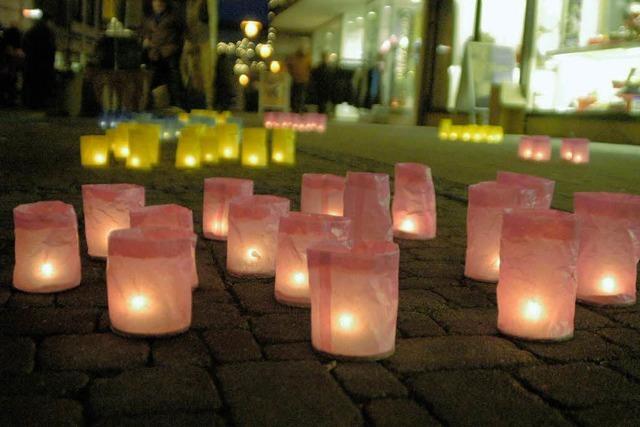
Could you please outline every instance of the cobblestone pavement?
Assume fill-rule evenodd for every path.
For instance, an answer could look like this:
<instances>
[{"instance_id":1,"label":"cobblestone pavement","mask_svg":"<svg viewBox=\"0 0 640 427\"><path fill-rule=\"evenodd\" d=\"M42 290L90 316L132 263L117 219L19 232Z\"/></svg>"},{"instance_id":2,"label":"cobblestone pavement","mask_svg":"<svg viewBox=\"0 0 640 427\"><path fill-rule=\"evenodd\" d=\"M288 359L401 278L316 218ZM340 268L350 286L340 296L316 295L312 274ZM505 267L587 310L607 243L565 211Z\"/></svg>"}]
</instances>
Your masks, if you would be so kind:
<instances>
[{"instance_id":1,"label":"cobblestone pavement","mask_svg":"<svg viewBox=\"0 0 640 427\"><path fill-rule=\"evenodd\" d=\"M619 309L578 306L575 339L559 344L528 343L501 336L496 330L495 286L463 279L465 235L465 187L437 177L439 238L425 242L401 241L400 304L396 353L387 360L375 363L346 363L319 356L310 347L309 311L285 307L274 302L272 280L239 280L225 275L225 244L200 239L197 251L201 287L194 293L193 325L189 333L169 339L125 339L110 333L106 304L104 264L83 256L83 283L77 289L53 295L31 295L12 290L13 238L11 210L16 204L56 198L74 204L82 225L80 185L84 183L132 182L146 185L148 204L175 202L193 208L197 230L200 226L203 179L210 176L243 176L255 179L256 193L273 193L291 198L297 210L300 175L306 171L343 173L349 169L392 172L392 164L305 147L303 135L297 167L248 170L230 164L188 172L174 170L172 163L174 144L164 145L162 167L149 173L128 171L119 165L103 170L84 170L79 167L78 136L96 131L93 122L85 120L0 121L0 425L254 425L400 426L407 425L637 425L640 418L640 309L636 306Z\"/></svg>"}]
</instances>

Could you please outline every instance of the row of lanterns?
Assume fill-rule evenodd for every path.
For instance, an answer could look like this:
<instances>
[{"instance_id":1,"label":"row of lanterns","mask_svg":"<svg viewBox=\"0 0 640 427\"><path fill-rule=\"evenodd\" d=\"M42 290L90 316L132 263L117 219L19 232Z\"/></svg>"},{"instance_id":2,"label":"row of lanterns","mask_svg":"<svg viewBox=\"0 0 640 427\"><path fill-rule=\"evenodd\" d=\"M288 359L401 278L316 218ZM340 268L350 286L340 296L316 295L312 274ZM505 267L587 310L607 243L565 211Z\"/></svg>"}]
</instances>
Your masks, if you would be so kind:
<instances>
[{"instance_id":1,"label":"row of lanterns","mask_svg":"<svg viewBox=\"0 0 640 427\"><path fill-rule=\"evenodd\" d=\"M470 186L467 219L467 245L465 267L465 276L478 281L497 282L498 316L498 328L503 333L526 339L563 340L573 337L575 304L576 300L595 305L627 305L635 303L637 266L640 255L640 196L618 193L574 193L574 214L550 209L555 183L547 179L499 171L496 181L484 182Z\"/></svg>"},{"instance_id":2,"label":"row of lanterns","mask_svg":"<svg viewBox=\"0 0 640 427\"><path fill-rule=\"evenodd\" d=\"M252 180L229 178L208 178L204 185L203 233L206 238L227 240L227 269L230 274L243 277L275 277L275 298L283 304L311 306L312 343L317 350L335 355L372 358L386 357L394 351L398 298L399 248L392 242L393 234L406 238L421 239L434 238L436 230L435 193L429 168L419 164L396 164L395 196L391 207L389 176L384 174L349 172L346 177L320 174L305 174L301 183L302 212L291 212L289 199L270 195L254 195ZM100 184L82 186L85 233L89 256L107 259L108 310L113 330L127 335L158 336L179 333L188 329L191 321L192 290L198 285L195 258L196 238L191 210L175 205L145 206L145 189L134 184ZM57 201L19 205L14 209L16 256L13 285L24 292L56 292L79 286L81 279L77 219L73 206Z\"/></svg>"},{"instance_id":3,"label":"row of lanterns","mask_svg":"<svg viewBox=\"0 0 640 427\"><path fill-rule=\"evenodd\" d=\"M327 115L318 113L302 113L302 114L286 112L265 112L263 122L265 128L270 129L292 129L301 132L314 132L323 133L326 131L327 119Z\"/></svg>"},{"instance_id":4,"label":"row of lanterns","mask_svg":"<svg viewBox=\"0 0 640 427\"><path fill-rule=\"evenodd\" d=\"M550 136L536 135L533 136L523 136L519 144L518 151L518 155L521 159L542 162L550 161L552 157L552 148ZM577 164L589 163L590 157L590 140L583 138L563 138L561 142L560 156L562 160Z\"/></svg>"},{"instance_id":5,"label":"row of lanterns","mask_svg":"<svg viewBox=\"0 0 640 427\"><path fill-rule=\"evenodd\" d=\"M468 124L470 125L453 125L452 119L442 119L439 124L438 135L441 140L458 141L481 143L501 143L504 139L504 129L500 126Z\"/></svg>"}]
</instances>

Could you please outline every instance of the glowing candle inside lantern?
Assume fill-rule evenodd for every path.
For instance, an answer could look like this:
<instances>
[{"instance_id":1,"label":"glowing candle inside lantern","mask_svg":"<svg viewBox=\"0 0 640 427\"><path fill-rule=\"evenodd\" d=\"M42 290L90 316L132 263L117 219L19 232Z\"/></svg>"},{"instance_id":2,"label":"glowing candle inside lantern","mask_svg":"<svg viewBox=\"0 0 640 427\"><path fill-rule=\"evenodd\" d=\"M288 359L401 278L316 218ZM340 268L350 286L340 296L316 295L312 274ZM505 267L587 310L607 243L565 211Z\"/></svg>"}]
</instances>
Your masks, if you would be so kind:
<instances>
[{"instance_id":1,"label":"glowing candle inside lantern","mask_svg":"<svg viewBox=\"0 0 640 427\"><path fill-rule=\"evenodd\" d=\"M109 139L104 135L86 135L81 137L80 143L81 153L81 164L84 166L104 166L107 162L110 145Z\"/></svg>"},{"instance_id":2,"label":"glowing candle inside lantern","mask_svg":"<svg viewBox=\"0 0 640 427\"><path fill-rule=\"evenodd\" d=\"M145 194L144 187L131 184L98 184L94 185L83 185L82 190L85 230L89 255L95 257L106 257L108 237L109 233L117 229L128 228L130 224L129 210L144 206L145 200Z\"/></svg>"},{"instance_id":3,"label":"glowing candle inside lantern","mask_svg":"<svg viewBox=\"0 0 640 427\"><path fill-rule=\"evenodd\" d=\"M532 150L530 149L526 149L524 152L524 157L526 158L530 158L532 155Z\"/></svg>"},{"instance_id":4,"label":"glowing candle inside lantern","mask_svg":"<svg viewBox=\"0 0 640 427\"><path fill-rule=\"evenodd\" d=\"M265 128L247 128L243 131L242 154L242 164L250 166L267 166L267 134Z\"/></svg>"},{"instance_id":5,"label":"glowing candle inside lantern","mask_svg":"<svg viewBox=\"0 0 640 427\"><path fill-rule=\"evenodd\" d=\"M193 248L194 234L187 230L158 227L147 227L116 230L109 237L109 250L107 266L107 288L109 317L112 329L119 333L138 336L154 336L171 335L183 332L189 328L191 321L192 290L187 276L191 264L190 255Z\"/></svg>"},{"instance_id":6,"label":"glowing candle inside lantern","mask_svg":"<svg viewBox=\"0 0 640 427\"><path fill-rule=\"evenodd\" d=\"M135 167L141 166L140 165L140 159L137 157L135 156L131 158L131 165Z\"/></svg>"},{"instance_id":7,"label":"glowing candle inside lantern","mask_svg":"<svg viewBox=\"0 0 640 427\"><path fill-rule=\"evenodd\" d=\"M541 152L537 152L535 156L536 158L536 160L542 160L544 158L544 154Z\"/></svg>"},{"instance_id":8,"label":"glowing candle inside lantern","mask_svg":"<svg viewBox=\"0 0 640 427\"><path fill-rule=\"evenodd\" d=\"M627 305L634 304L636 300L637 265L640 254L640 247L637 243L640 232L640 196L620 193L594 193L574 193L574 208L579 224L579 249L577 267L578 288L577 299L590 304L605 305Z\"/></svg>"},{"instance_id":9,"label":"glowing candle inside lantern","mask_svg":"<svg viewBox=\"0 0 640 427\"><path fill-rule=\"evenodd\" d=\"M290 164L290 165L295 163L295 156L296 152L295 143L296 145L295 136L295 131L288 129L274 129L272 132L272 160L277 163Z\"/></svg>"},{"instance_id":10,"label":"glowing candle inside lantern","mask_svg":"<svg viewBox=\"0 0 640 427\"><path fill-rule=\"evenodd\" d=\"M302 178L301 193L301 205L300 210L307 213L326 214L339 216L343 216L343 200L345 181L344 177L328 174L319 174L305 173Z\"/></svg>"},{"instance_id":11,"label":"glowing candle inside lantern","mask_svg":"<svg viewBox=\"0 0 640 427\"><path fill-rule=\"evenodd\" d=\"M224 123L222 124L216 125L216 130L218 145L218 149L221 157L226 160L237 159L239 154L239 129L237 123Z\"/></svg>"},{"instance_id":12,"label":"glowing candle inside lantern","mask_svg":"<svg viewBox=\"0 0 640 427\"><path fill-rule=\"evenodd\" d=\"M278 234L278 239L276 259L275 292L276 300L282 303L297 306L308 306L310 302L309 295L307 256L307 249L313 245L324 242L334 242L346 245L351 241L351 219L327 215L292 212L280 219Z\"/></svg>"},{"instance_id":13,"label":"glowing candle inside lantern","mask_svg":"<svg viewBox=\"0 0 640 427\"><path fill-rule=\"evenodd\" d=\"M263 195L245 196L235 198L229 203L227 249L227 271L236 276L274 277L275 273L278 224L281 217L289 212L290 202L287 198Z\"/></svg>"},{"instance_id":14,"label":"glowing candle inside lantern","mask_svg":"<svg viewBox=\"0 0 640 427\"><path fill-rule=\"evenodd\" d=\"M13 286L21 291L39 293L56 292L70 289L79 285L81 280L81 272L76 214L72 206L58 201L48 201L16 206L13 212L15 228L15 264L13 274Z\"/></svg>"},{"instance_id":15,"label":"glowing candle inside lantern","mask_svg":"<svg viewBox=\"0 0 640 427\"><path fill-rule=\"evenodd\" d=\"M249 158L249 163L253 165L256 165L258 163L258 159L259 160L257 155L250 155Z\"/></svg>"},{"instance_id":16,"label":"glowing candle inside lantern","mask_svg":"<svg viewBox=\"0 0 640 427\"><path fill-rule=\"evenodd\" d=\"M549 137L537 135L538 136L523 136L520 142L518 150L519 157L526 159L532 159L536 161L546 161L550 160L552 151L551 146L551 141Z\"/></svg>"},{"instance_id":17,"label":"glowing candle inside lantern","mask_svg":"<svg viewBox=\"0 0 640 427\"><path fill-rule=\"evenodd\" d=\"M203 213L203 229L205 238L219 240L226 240L228 229L228 211L230 201L237 197L244 196L249 196L253 194L253 181L244 179L226 178L209 178L205 179L204 188Z\"/></svg>"},{"instance_id":18,"label":"glowing candle inside lantern","mask_svg":"<svg viewBox=\"0 0 640 427\"><path fill-rule=\"evenodd\" d=\"M391 242L378 241L374 242L356 242L351 246L346 246L335 243L316 244L307 250L311 301L311 323L312 345L316 350L336 356L373 359L379 359L390 356L394 352L397 315L399 250L397 245Z\"/></svg>"},{"instance_id":19,"label":"glowing candle inside lantern","mask_svg":"<svg viewBox=\"0 0 640 427\"><path fill-rule=\"evenodd\" d=\"M569 151L565 153L564 158L568 160L570 160L574 157L573 156L572 152Z\"/></svg>"},{"instance_id":20,"label":"glowing candle inside lantern","mask_svg":"<svg viewBox=\"0 0 640 427\"><path fill-rule=\"evenodd\" d=\"M233 154L233 152L231 148L225 148L223 152L224 156L228 158L231 158Z\"/></svg>"},{"instance_id":21,"label":"glowing candle inside lantern","mask_svg":"<svg viewBox=\"0 0 640 427\"><path fill-rule=\"evenodd\" d=\"M502 333L523 339L542 340L564 340L572 337L574 329L574 317L577 285L574 274L577 252L577 244L576 222L573 214L547 209L514 209L505 213L503 217L499 281L497 289L498 315L498 328Z\"/></svg>"},{"instance_id":22,"label":"glowing candle inside lantern","mask_svg":"<svg viewBox=\"0 0 640 427\"><path fill-rule=\"evenodd\" d=\"M572 161L574 163L586 163L589 161L590 151L590 140L583 138L564 138L561 143L560 153L562 158L568 161Z\"/></svg>"},{"instance_id":23,"label":"glowing candle inside lantern","mask_svg":"<svg viewBox=\"0 0 640 427\"><path fill-rule=\"evenodd\" d=\"M430 239L436 237L436 206L435 191L430 170L427 166L417 163L397 163L395 167L394 183L395 187L392 209L395 237L407 239Z\"/></svg>"},{"instance_id":24,"label":"glowing candle inside lantern","mask_svg":"<svg viewBox=\"0 0 640 427\"><path fill-rule=\"evenodd\" d=\"M582 160L582 156L578 154L578 155L575 156L574 162L576 163L580 163Z\"/></svg>"},{"instance_id":25,"label":"glowing candle inside lantern","mask_svg":"<svg viewBox=\"0 0 640 427\"><path fill-rule=\"evenodd\" d=\"M190 168L199 167L202 154L202 147L200 138L206 127L202 125L189 125L183 129L177 145L175 166L178 168Z\"/></svg>"}]
</instances>

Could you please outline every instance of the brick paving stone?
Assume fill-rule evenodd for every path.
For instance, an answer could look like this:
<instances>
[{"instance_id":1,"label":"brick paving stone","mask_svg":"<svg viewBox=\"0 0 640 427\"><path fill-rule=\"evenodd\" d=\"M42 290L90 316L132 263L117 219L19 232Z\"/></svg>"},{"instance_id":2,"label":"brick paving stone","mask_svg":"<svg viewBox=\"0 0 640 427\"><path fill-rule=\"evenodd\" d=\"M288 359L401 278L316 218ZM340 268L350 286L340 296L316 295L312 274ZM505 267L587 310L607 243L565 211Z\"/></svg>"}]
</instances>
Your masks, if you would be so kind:
<instances>
[{"instance_id":1,"label":"brick paving stone","mask_svg":"<svg viewBox=\"0 0 640 427\"><path fill-rule=\"evenodd\" d=\"M628 402L624 403L598 405L588 409L572 411L569 414L582 425L589 427L599 427L604 426L615 427L632 426L637 425L640 418L640 402Z\"/></svg>"},{"instance_id":2,"label":"brick paving stone","mask_svg":"<svg viewBox=\"0 0 640 427\"><path fill-rule=\"evenodd\" d=\"M336 368L332 372L350 396L360 400L365 400L389 397L407 397L407 391L404 385L393 375L378 363L371 362L369 363L338 363Z\"/></svg>"},{"instance_id":3,"label":"brick paving stone","mask_svg":"<svg viewBox=\"0 0 640 427\"><path fill-rule=\"evenodd\" d=\"M410 311L428 313L446 309L447 307L445 299L432 291L419 289L401 289L399 292L399 311Z\"/></svg>"},{"instance_id":4,"label":"brick paving stone","mask_svg":"<svg viewBox=\"0 0 640 427\"><path fill-rule=\"evenodd\" d=\"M200 412L196 413L184 412L173 412L175 413L155 414L149 414L133 416L117 416L105 418L99 420L93 424L96 427L163 427L186 426L208 426L213 427L226 425L225 421L213 412Z\"/></svg>"},{"instance_id":5,"label":"brick paving stone","mask_svg":"<svg viewBox=\"0 0 640 427\"><path fill-rule=\"evenodd\" d=\"M12 294L11 290L9 288L5 287L0 287L0 305L5 305L7 301L8 301Z\"/></svg>"},{"instance_id":6,"label":"brick paving stone","mask_svg":"<svg viewBox=\"0 0 640 427\"><path fill-rule=\"evenodd\" d=\"M497 335L498 332L496 324L497 320L497 313L496 309L453 309L436 312L432 315L450 334L471 335Z\"/></svg>"},{"instance_id":7,"label":"brick paving stone","mask_svg":"<svg viewBox=\"0 0 640 427\"><path fill-rule=\"evenodd\" d=\"M64 335L45 338L39 349L39 363L47 369L60 370L82 370L97 371L126 369L146 365L149 353L149 347L144 341L124 338L109 333L78 335Z\"/></svg>"},{"instance_id":8,"label":"brick paving stone","mask_svg":"<svg viewBox=\"0 0 640 427\"><path fill-rule=\"evenodd\" d=\"M616 312L612 315L616 320L626 325L635 329L640 329L640 312Z\"/></svg>"},{"instance_id":9,"label":"brick paving stone","mask_svg":"<svg viewBox=\"0 0 640 427\"><path fill-rule=\"evenodd\" d=\"M199 279L199 289L208 290L224 290L224 284L218 273L216 267L210 262L205 262L201 261L205 256L210 257L209 252L198 251L197 258L198 261L197 268Z\"/></svg>"},{"instance_id":10,"label":"brick paving stone","mask_svg":"<svg viewBox=\"0 0 640 427\"><path fill-rule=\"evenodd\" d=\"M14 308L48 307L53 305L55 300L55 296L51 294L31 294L18 291L15 291L7 303L7 307Z\"/></svg>"},{"instance_id":11,"label":"brick paving stone","mask_svg":"<svg viewBox=\"0 0 640 427\"><path fill-rule=\"evenodd\" d=\"M640 401L640 385L630 381L621 374L610 369L592 364L584 363L549 366L538 366L523 368L519 371L520 377L545 397L567 407L587 407L601 403L632 401Z\"/></svg>"},{"instance_id":12,"label":"brick paving stone","mask_svg":"<svg viewBox=\"0 0 640 427\"><path fill-rule=\"evenodd\" d=\"M474 288L458 286L450 286L448 287L443 287L434 289L434 292L445 298L448 301L462 308L480 308L493 307L493 303L487 299L486 293Z\"/></svg>"},{"instance_id":13,"label":"brick paving stone","mask_svg":"<svg viewBox=\"0 0 640 427\"><path fill-rule=\"evenodd\" d=\"M32 371L34 367L34 362L36 347L34 343L31 339L19 337L12 337L0 336L0 372L5 373L27 373Z\"/></svg>"},{"instance_id":14,"label":"brick paving stone","mask_svg":"<svg viewBox=\"0 0 640 427\"><path fill-rule=\"evenodd\" d=\"M579 305L576 305L575 320L575 330L593 330L613 325L613 322L609 319L587 308L583 307Z\"/></svg>"},{"instance_id":15,"label":"brick paving stone","mask_svg":"<svg viewBox=\"0 0 640 427\"><path fill-rule=\"evenodd\" d=\"M253 336L248 330L238 329L231 329L220 331L209 331L204 334L204 339L216 361L221 363L245 361L258 360L262 358L260 349Z\"/></svg>"},{"instance_id":16,"label":"brick paving stone","mask_svg":"<svg viewBox=\"0 0 640 427\"><path fill-rule=\"evenodd\" d=\"M622 348L607 342L601 337L591 332L583 331L575 331L573 339L564 342L552 343L522 342L522 346L538 356L555 361L598 361L616 359L621 358L625 352Z\"/></svg>"},{"instance_id":17,"label":"brick paving stone","mask_svg":"<svg viewBox=\"0 0 640 427\"><path fill-rule=\"evenodd\" d=\"M267 345L263 347L266 359L277 361L302 360L315 360L317 357L313 350L312 345L308 342L301 342L297 343L291 343Z\"/></svg>"},{"instance_id":18,"label":"brick paving stone","mask_svg":"<svg viewBox=\"0 0 640 427\"><path fill-rule=\"evenodd\" d=\"M265 344L283 343L287 342L310 341L310 317L309 313L291 313L289 314L271 314L252 318L251 322L253 327L253 332L258 342Z\"/></svg>"},{"instance_id":19,"label":"brick paving stone","mask_svg":"<svg viewBox=\"0 0 640 427\"><path fill-rule=\"evenodd\" d=\"M35 395L46 395L54 397L67 397L72 396L77 393L89 383L89 378L85 373L79 372L71 371L69 372L42 372L27 374L6 374L0 375L0 395L28 396Z\"/></svg>"},{"instance_id":20,"label":"brick paving stone","mask_svg":"<svg viewBox=\"0 0 640 427\"><path fill-rule=\"evenodd\" d=\"M362 423L360 413L323 366L316 362L308 361L293 361L291 362L257 362L227 365L218 368L217 375L221 385L223 394L230 409L234 424L239 426L260 425L266 426L299 425L330 426L354 426Z\"/></svg>"},{"instance_id":21,"label":"brick paving stone","mask_svg":"<svg viewBox=\"0 0 640 427\"><path fill-rule=\"evenodd\" d=\"M450 425L463 426L492 425L544 426L571 425L558 412L547 405L538 397L526 390L505 372L493 370L474 370L470 371L432 372L423 374L411 381L411 386L418 397L426 402L433 414Z\"/></svg>"},{"instance_id":22,"label":"brick paving stone","mask_svg":"<svg viewBox=\"0 0 640 427\"><path fill-rule=\"evenodd\" d=\"M445 277L454 279L460 277L464 269L463 266L457 263L437 263L421 261L415 261L401 263L401 270L410 277L416 277L429 278L433 277L440 278Z\"/></svg>"},{"instance_id":23,"label":"brick paving stone","mask_svg":"<svg viewBox=\"0 0 640 427\"><path fill-rule=\"evenodd\" d=\"M0 310L0 334L15 335L40 335L91 333L95 330L98 315L98 311L94 310L66 308L46 307L44 308L12 309Z\"/></svg>"},{"instance_id":24,"label":"brick paving stone","mask_svg":"<svg viewBox=\"0 0 640 427\"><path fill-rule=\"evenodd\" d=\"M373 401L365 406L365 413L371 425L378 427L392 427L437 426L441 425L437 420L430 415L428 411L413 401L404 399L382 399Z\"/></svg>"},{"instance_id":25,"label":"brick paving stone","mask_svg":"<svg viewBox=\"0 0 640 427\"><path fill-rule=\"evenodd\" d=\"M194 291L193 296L193 307L206 307L218 303L232 303L233 301L231 296L226 290L214 289L199 289L199 288Z\"/></svg>"},{"instance_id":26,"label":"brick paving stone","mask_svg":"<svg viewBox=\"0 0 640 427\"><path fill-rule=\"evenodd\" d=\"M83 413L83 409L80 403L76 401L67 399L58 399L42 396L18 396L14 397L0 397L0 425L7 426L84 426Z\"/></svg>"},{"instance_id":27,"label":"brick paving stone","mask_svg":"<svg viewBox=\"0 0 640 427\"><path fill-rule=\"evenodd\" d=\"M178 369L159 367L153 368L143 368L125 371L113 378L96 379L90 387L89 396L89 401L93 414L97 417L106 417L116 415L130 415L180 411L208 411L221 406L221 401L217 391L211 379L205 370L193 367L182 367Z\"/></svg>"},{"instance_id":28,"label":"brick paving stone","mask_svg":"<svg viewBox=\"0 0 640 427\"><path fill-rule=\"evenodd\" d=\"M216 330L229 329L248 329L248 321L243 317L235 306L230 304L214 303L208 305L200 304L192 306L192 323L191 327L194 329L212 329Z\"/></svg>"},{"instance_id":29,"label":"brick paving stone","mask_svg":"<svg viewBox=\"0 0 640 427\"><path fill-rule=\"evenodd\" d=\"M398 313L398 328L405 337L416 337L439 336L444 335L447 333L432 319L428 315L421 313L402 311Z\"/></svg>"},{"instance_id":30,"label":"brick paving stone","mask_svg":"<svg viewBox=\"0 0 640 427\"><path fill-rule=\"evenodd\" d=\"M267 284L257 281L251 281L249 282L235 283L232 287L232 291L237 295L243 308L251 313L262 314L300 312L304 312L308 310L281 305L275 300L274 293L274 288L273 284Z\"/></svg>"},{"instance_id":31,"label":"brick paving stone","mask_svg":"<svg viewBox=\"0 0 640 427\"><path fill-rule=\"evenodd\" d=\"M622 372L626 375L630 376L636 379L636 380L640 380L640 359L624 359L622 360L609 362L608 365Z\"/></svg>"},{"instance_id":32,"label":"brick paving stone","mask_svg":"<svg viewBox=\"0 0 640 427\"><path fill-rule=\"evenodd\" d=\"M633 329L625 328L602 328L597 331L597 333L606 339L622 347L630 350L635 354L640 353L640 332Z\"/></svg>"},{"instance_id":33,"label":"brick paving stone","mask_svg":"<svg viewBox=\"0 0 640 427\"><path fill-rule=\"evenodd\" d=\"M446 336L442 337L403 339L398 339L395 354L389 358L387 363L392 370L402 373L410 373L428 370L471 368L485 368L533 363L537 360L528 352L520 350L511 343L501 338L484 336Z\"/></svg>"},{"instance_id":34,"label":"brick paving stone","mask_svg":"<svg viewBox=\"0 0 640 427\"><path fill-rule=\"evenodd\" d=\"M195 333L191 332L179 336L155 340L152 346L152 355L154 366L171 366L175 367L184 366L194 366L207 367L211 365L211 358L205 345Z\"/></svg>"},{"instance_id":35,"label":"brick paving stone","mask_svg":"<svg viewBox=\"0 0 640 427\"><path fill-rule=\"evenodd\" d=\"M77 288L58 294L56 301L58 305L69 307L96 307L103 308L107 307L107 294L106 285L102 284L97 285L82 285Z\"/></svg>"},{"instance_id":36,"label":"brick paving stone","mask_svg":"<svg viewBox=\"0 0 640 427\"><path fill-rule=\"evenodd\" d=\"M457 284L456 281L449 278L433 278L411 277L404 278L400 278L399 283L399 288L404 290L405 289L422 289L427 290L451 286Z\"/></svg>"}]
</instances>

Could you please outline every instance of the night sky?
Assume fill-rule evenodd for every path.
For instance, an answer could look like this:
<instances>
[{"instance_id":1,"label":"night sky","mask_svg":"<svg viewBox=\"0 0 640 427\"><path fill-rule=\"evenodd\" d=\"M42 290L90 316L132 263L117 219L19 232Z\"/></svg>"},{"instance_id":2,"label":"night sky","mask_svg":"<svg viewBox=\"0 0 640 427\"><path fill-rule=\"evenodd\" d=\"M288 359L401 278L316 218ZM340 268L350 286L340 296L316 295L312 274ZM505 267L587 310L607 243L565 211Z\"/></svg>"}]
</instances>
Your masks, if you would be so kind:
<instances>
[{"instance_id":1,"label":"night sky","mask_svg":"<svg viewBox=\"0 0 640 427\"><path fill-rule=\"evenodd\" d=\"M238 29L241 21L248 18L261 21L266 28L268 20L267 16L268 10L267 0L219 0L219 11L220 29L231 30Z\"/></svg>"}]
</instances>

